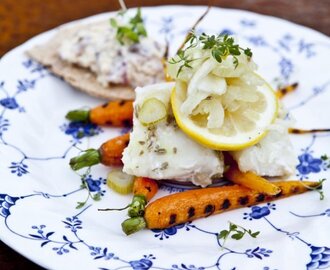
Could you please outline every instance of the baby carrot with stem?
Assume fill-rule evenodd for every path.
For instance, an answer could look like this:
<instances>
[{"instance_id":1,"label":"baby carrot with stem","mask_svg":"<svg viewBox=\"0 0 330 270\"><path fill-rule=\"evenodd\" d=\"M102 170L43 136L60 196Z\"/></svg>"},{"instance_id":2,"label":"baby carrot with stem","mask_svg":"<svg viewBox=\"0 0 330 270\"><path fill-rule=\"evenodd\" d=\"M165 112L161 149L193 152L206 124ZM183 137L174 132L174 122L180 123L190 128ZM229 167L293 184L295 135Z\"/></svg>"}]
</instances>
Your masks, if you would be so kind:
<instances>
[{"instance_id":1,"label":"baby carrot with stem","mask_svg":"<svg viewBox=\"0 0 330 270\"><path fill-rule=\"evenodd\" d=\"M134 195L131 203L128 209L128 213L129 217L136 217L140 216L144 214L145 207L150 200L154 197L158 190L158 185L156 181L152 179L145 177L136 177L133 184L133 193Z\"/></svg>"},{"instance_id":2,"label":"baby carrot with stem","mask_svg":"<svg viewBox=\"0 0 330 270\"><path fill-rule=\"evenodd\" d=\"M122 224L123 231L128 235L144 228L155 229L163 229L190 221L199 218L205 217L241 207L254 205L302 193L315 189L321 189L322 185L318 182L296 181L282 181L272 183L281 189L280 193L272 196L238 185L211 188L207 188L190 190L166 196L154 201L146 207L144 216L126 219Z\"/></svg>"},{"instance_id":3,"label":"baby carrot with stem","mask_svg":"<svg viewBox=\"0 0 330 270\"><path fill-rule=\"evenodd\" d=\"M133 110L133 101L128 101L123 100L119 101L110 101L102 105L93 108L89 110L74 110L70 111L66 114L66 118L71 121L81 121L90 122L99 125L107 125L117 127L128 127L132 126Z\"/></svg>"},{"instance_id":4,"label":"baby carrot with stem","mask_svg":"<svg viewBox=\"0 0 330 270\"><path fill-rule=\"evenodd\" d=\"M130 231L129 234L133 233L146 227L145 223L141 222L137 222L140 217L144 215L146 205L154 196L158 190L158 185L156 181L152 179L145 177L135 177L133 185L133 193L134 195L131 203L127 206L123 208L117 209L97 209L100 211L124 210L128 208L128 215L130 218L130 227L132 227L134 231Z\"/></svg>"},{"instance_id":5,"label":"baby carrot with stem","mask_svg":"<svg viewBox=\"0 0 330 270\"><path fill-rule=\"evenodd\" d=\"M99 149L91 149L85 150L83 154L75 157L71 158L70 163L71 168L75 171L85 167L90 167L100 163L107 166L121 166L122 164L121 158L122 158L123 151L127 146L129 142L129 133L122 135L109 140L102 144Z\"/></svg>"}]
</instances>

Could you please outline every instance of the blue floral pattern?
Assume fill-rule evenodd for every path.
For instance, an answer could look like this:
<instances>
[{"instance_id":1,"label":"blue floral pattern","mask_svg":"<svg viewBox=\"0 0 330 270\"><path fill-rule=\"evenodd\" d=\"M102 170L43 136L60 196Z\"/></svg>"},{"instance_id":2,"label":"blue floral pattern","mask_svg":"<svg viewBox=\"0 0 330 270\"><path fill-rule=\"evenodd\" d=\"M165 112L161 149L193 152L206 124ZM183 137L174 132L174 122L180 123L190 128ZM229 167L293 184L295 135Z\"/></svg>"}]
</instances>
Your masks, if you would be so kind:
<instances>
[{"instance_id":1,"label":"blue floral pattern","mask_svg":"<svg viewBox=\"0 0 330 270\"><path fill-rule=\"evenodd\" d=\"M314 157L314 153L311 149L314 144L317 137L317 135L313 135L312 140L308 147L304 149L302 149L302 154L298 155L299 163L296 167L297 171L297 176L301 179L308 179L310 174L316 174L321 172L322 171L326 171L330 169L330 159L326 154L322 155L318 158Z\"/></svg>"},{"instance_id":2,"label":"blue floral pattern","mask_svg":"<svg viewBox=\"0 0 330 270\"><path fill-rule=\"evenodd\" d=\"M3 134L3 132L7 131L9 126L10 126L9 120L4 118L1 115L0 118L0 136L4 135Z\"/></svg>"},{"instance_id":3,"label":"blue floral pattern","mask_svg":"<svg viewBox=\"0 0 330 270\"><path fill-rule=\"evenodd\" d=\"M303 153L298 157L299 159L299 165L297 165L297 169L301 175L306 175L312 173L317 173L321 171L322 160L318 158L314 158L310 153Z\"/></svg>"},{"instance_id":4,"label":"blue floral pattern","mask_svg":"<svg viewBox=\"0 0 330 270\"><path fill-rule=\"evenodd\" d=\"M178 224L180 225L173 226L169 228L163 229L152 229L152 232L156 233L153 235L158 238L159 238L159 240L167 239L171 236L175 235L178 231L178 230L184 228L185 226L187 231L188 229L189 231L189 227L187 227L186 228L186 224Z\"/></svg>"},{"instance_id":5,"label":"blue floral pattern","mask_svg":"<svg viewBox=\"0 0 330 270\"><path fill-rule=\"evenodd\" d=\"M139 260L131 261L129 263L132 268L132 269L137 270L147 270L152 267L153 263L152 264L152 259L156 259L155 258L151 253L149 256L143 256L145 257Z\"/></svg>"},{"instance_id":6,"label":"blue floral pattern","mask_svg":"<svg viewBox=\"0 0 330 270\"><path fill-rule=\"evenodd\" d=\"M71 123L66 123L61 126L60 128L66 135L70 135L75 140L79 140L85 137L89 137L94 136L99 134L102 130L100 127L95 124L86 122L69 122Z\"/></svg>"},{"instance_id":7,"label":"blue floral pattern","mask_svg":"<svg viewBox=\"0 0 330 270\"><path fill-rule=\"evenodd\" d=\"M7 218L10 214L10 207L12 207L16 202L19 198L17 197L13 197L6 194L0 194L0 214L2 217Z\"/></svg>"},{"instance_id":8,"label":"blue floral pattern","mask_svg":"<svg viewBox=\"0 0 330 270\"><path fill-rule=\"evenodd\" d=\"M4 98L0 100L0 105L1 105L6 108L12 110L18 108L19 106L15 98L9 97L5 98Z\"/></svg>"},{"instance_id":9,"label":"blue floral pattern","mask_svg":"<svg viewBox=\"0 0 330 270\"><path fill-rule=\"evenodd\" d=\"M40 256L39 261L53 269L54 263L60 257L67 267L74 269L78 266L72 256L79 256L82 268L92 263L95 269L180 270L228 269L233 270L243 269L250 263L263 270L280 270L277 258L283 249L264 238L263 231L267 229L274 233L276 239L280 235L290 240L288 245L297 252L302 268L310 269L329 269L330 245L324 223L319 223L319 235L306 235L304 231L286 223L286 217L298 222L302 219L329 221L330 209L326 202L309 201L316 208L311 212L306 210L303 203L286 205L286 200L249 207L216 217L178 225L168 229L145 231L129 237L121 235L120 224L115 213L99 213L97 209L109 204L120 204L117 195L107 190L105 178L106 168L96 168L82 176L73 174L68 167L69 158L79 153L78 144L81 149L97 146L110 134L125 133L129 130L102 129L95 125L83 122L63 124L65 112L61 103L72 102L71 108L76 106L70 89L61 81L51 76L45 67L23 55L23 51L31 45L23 45L20 53L15 55L18 76L7 76L6 70L0 74L0 151L5 154L0 156L1 175L0 180L1 191L0 198L0 237L13 246L12 238L22 240L29 251L24 251L27 256L32 252L38 254L42 249L48 256ZM277 33L265 33L259 26L272 22L261 17L245 13L230 20L222 20L218 26L208 24L214 16L224 18L233 11L214 9L208 23L203 23L195 30L199 33L205 31L234 34L260 54L273 57L273 63L268 63L272 71L269 78L282 84L295 82L298 78L302 90L287 107L292 114L306 108L310 113L319 99L328 99L330 80L319 72L317 63L325 58L323 50L330 49L329 40L312 35L301 35L290 27L277 27ZM296 174L300 179L329 177L330 163L328 149L323 146L329 144L329 134L305 135L301 143ZM169 13L167 9L156 17L152 11L147 11L146 19L158 34L168 40L182 39L191 25L191 19L200 15L205 9L174 7ZM224 245L219 239L219 231L227 226L228 218L245 227L260 230L260 240L247 241L241 245L232 240ZM26 128L30 131L38 130L40 137L48 140L49 150L37 155L33 148L41 148L40 141L27 138L28 144L20 140L16 133L20 131L25 138L30 134L23 132ZM37 100L43 109L49 107L51 111L49 121L44 123L45 130L41 130L37 112L32 104ZM160 194L167 194L186 190L186 186L167 183L160 187ZM58 101L56 106L45 98L49 89L45 85L51 86L56 82ZM178 256L189 252L181 246L197 247L195 251L208 251L202 256ZM306 79L310 76L302 68L311 65L316 69L313 81ZM106 227L106 233L101 237L96 233ZM57 123L56 113L64 115ZM49 208L56 214L49 219ZM96 102L86 98L87 103L92 105ZM102 196L102 202L91 200ZM79 208L76 203L78 199L83 202ZM130 243L139 247L132 251ZM306 201L302 194L297 200ZM52 127L52 132L46 132Z\"/></svg>"},{"instance_id":10,"label":"blue floral pattern","mask_svg":"<svg viewBox=\"0 0 330 270\"><path fill-rule=\"evenodd\" d=\"M269 257L273 251L272 250L268 250L264 248L261 248L257 247L253 249L254 250L250 249L246 250L246 253L249 258L251 258L255 257L259 259L262 259L264 257Z\"/></svg>"},{"instance_id":11,"label":"blue floral pattern","mask_svg":"<svg viewBox=\"0 0 330 270\"><path fill-rule=\"evenodd\" d=\"M311 252L310 254L311 260L306 266L307 270L321 269L325 269L330 267L330 248L326 247L321 247L311 246Z\"/></svg>"},{"instance_id":12,"label":"blue floral pattern","mask_svg":"<svg viewBox=\"0 0 330 270\"><path fill-rule=\"evenodd\" d=\"M256 219L260 219L264 217L269 215L271 212L271 210L276 210L276 208L275 204L271 203L267 203L267 205L262 207L258 206L255 206L251 207L251 212L249 213L244 213L244 219L248 219L251 220Z\"/></svg>"},{"instance_id":13,"label":"blue floral pattern","mask_svg":"<svg viewBox=\"0 0 330 270\"><path fill-rule=\"evenodd\" d=\"M291 211L289 212L292 214L297 217L303 218L316 217L322 216L329 217L330 217L330 208L328 209L327 209L323 212L315 214L311 214L305 215L298 214Z\"/></svg>"},{"instance_id":14,"label":"blue floral pattern","mask_svg":"<svg viewBox=\"0 0 330 270\"><path fill-rule=\"evenodd\" d=\"M11 166L8 167L11 169L11 173L15 174L20 177L29 172L28 169L28 165L27 165L22 162L11 162Z\"/></svg>"}]
</instances>

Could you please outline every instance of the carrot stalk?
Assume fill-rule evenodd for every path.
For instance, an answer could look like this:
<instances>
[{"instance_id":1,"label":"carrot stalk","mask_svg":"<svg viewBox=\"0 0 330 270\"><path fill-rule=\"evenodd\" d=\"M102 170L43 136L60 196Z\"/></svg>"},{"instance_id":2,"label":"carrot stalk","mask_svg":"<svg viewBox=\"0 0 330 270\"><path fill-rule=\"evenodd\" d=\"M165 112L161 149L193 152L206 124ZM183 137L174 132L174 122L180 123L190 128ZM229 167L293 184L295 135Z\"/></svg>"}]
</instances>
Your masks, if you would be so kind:
<instances>
[{"instance_id":1,"label":"carrot stalk","mask_svg":"<svg viewBox=\"0 0 330 270\"><path fill-rule=\"evenodd\" d=\"M127 219L126 220L122 222L122 230L126 233L124 234L129 235L139 231L146 228L147 226L147 225L144 218L142 217L135 217Z\"/></svg>"},{"instance_id":2,"label":"carrot stalk","mask_svg":"<svg viewBox=\"0 0 330 270\"><path fill-rule=\"evenodd\" d=\"M132 201L132 202L128 210L128 213L129 217L134 217L143 216L146 204L154 197L158 190L158 185L156 181L152 179L144 177L136 177L133 184L133 191L134 195Z\"/></svg>"},{"instance_id":3,"label":"carrot stalk","mask_svg":"<svg viewBox=\"0 0 330 270\"><path fill-rule=\"evenodd\" d=\"M123 151L127 146L129 142L129 133L126 134L122 135L109 140L102 144L99 149L90 149L86 150L84 154L78 156L71 159L69 164L74 171L78 170L85 167L89 167L100 163L107 166L122 166L122 160L121 162Z\"/></svg>"},{"instance_id":4,"label":"carrot stalk","mask_svg":"<svg viewBox=\"0 0 330 270\"><path fill-rule=\"evenodd\" d=\"M132 126L133 112L133 101L127 101L121 100L123 101L111 101L102 105L95 107L90 110L74 110L70 111L66 114L66 118L71 121L84 121L93 123L99 125L107 125L119 127L128 127Z\"/></svg>"},{"instance_id":5,"label":"carrot stalk","mask_svg":"<svg viewBox=\"0 0 330 270\"><path fill-rule=\"evenodd\" d=\"M295 181L274 182L274 184L281 189L280 193L272 196L238 185L190 190L179 193L169 195L161 198L151 203L146 207L144 217L146 228L153 229L163 229L200 218L247 206L255 205L263 202L267 202L305 192L309 190L322 188L319 182ZM141 221L137 224L137 221L126 221L122 225L123 231L128 234L135 232L144 227Z\"/></svg>"},{"instance_id":6,"label":"carrot stalk","mask_svg":"<svg viewBox=\"0 0 330 270\"><path fill-rule=\"evenodd\" d=\"M145 207L147 203L145 196L141 195L134 195L131 203L128 209L128 216L132 218L137 217L143 216L144 215Z\"/></svg>"},{"instance_id":7,"label":"carrot stalk","mask_svg":"<svg viewBox=\"0 0 330 270\"><path fill-rule=\"evenodd\" d=\"M74 157L70 159L70 166L74 171L79 170L85 167L90 167L94 165L99 164L101 159L99 151L94 149L89 149L85 151L84 150L84 154Z\"/></svg>"},{"instance_id":8,"label":"carrot stalk","mask_svg":"<svg viewBox=\"0 0 330 270\"><path fill-rule=\"evenodd\" d=\"M81 121L85 122L89 121L89 110L72 110L67 113L65 117L69 120L74 122Z\"/></svg>"},{"instance_id":9,"label":"carrot stalk","mask_svg":"<svg viewBox=\"0 0 330 270\"><path fill-rule=\"evenodd\" d=\"M252 172L241 172L238 168L237 164L233 163L230 167L224 174L225 178L226 178L236 184L238 184L259 192L263 192L268 195L275 195L281 192L281 189L264 178L257 175Z\"/></svg>"}]
</instances>

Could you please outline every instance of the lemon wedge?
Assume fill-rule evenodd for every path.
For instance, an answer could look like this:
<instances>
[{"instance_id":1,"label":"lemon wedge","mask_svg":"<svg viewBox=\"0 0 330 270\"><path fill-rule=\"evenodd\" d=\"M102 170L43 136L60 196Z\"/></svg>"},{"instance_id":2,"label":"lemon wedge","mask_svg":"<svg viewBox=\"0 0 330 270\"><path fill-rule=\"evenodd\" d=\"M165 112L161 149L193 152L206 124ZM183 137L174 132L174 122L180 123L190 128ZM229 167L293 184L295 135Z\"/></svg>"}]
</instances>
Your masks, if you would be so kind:
<instances>
[{"instance_id":1,"label":"lemon wedge","mask_svg":"<svg viewBox=\"0 0 330 270\"><path fill-rule=\"evenodd\" d=\"M232 151L240 150L255 144L261 140L267 134L267 128L275 119L277 115L278 105L278 101L274 91L266 81L257 75L262 83L252 92L239 86L234 78L227 78L228 86L232 85L223 96L217 97L210 96L202 101L196 108L195 111L188 115L182 112L182 105L187 98L187 85L184 81L177 80L176 84L171 93L171 103L174 116L180 129L193 139L204 146L215 150Z\"/></svg>"}]
</instances>

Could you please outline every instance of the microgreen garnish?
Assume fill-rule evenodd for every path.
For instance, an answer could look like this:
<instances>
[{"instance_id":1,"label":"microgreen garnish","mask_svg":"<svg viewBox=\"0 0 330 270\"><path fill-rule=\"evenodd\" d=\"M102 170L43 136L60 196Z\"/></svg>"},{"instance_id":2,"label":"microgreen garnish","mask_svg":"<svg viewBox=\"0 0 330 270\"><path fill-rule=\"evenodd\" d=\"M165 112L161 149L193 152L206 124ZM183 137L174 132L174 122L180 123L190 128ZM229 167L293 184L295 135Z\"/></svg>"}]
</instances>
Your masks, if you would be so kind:
<instances>
[{"instance_id":1,"label":"microgreen garnish","mask_svg":"<svg viewBox=\"0 0 330 270\"><path fill-rule=\"evenodd\" d=\"M116 19L111 17L110 22L110 23L112 27L117 29L116 37L118 41L123 45L126 40L130 41L134 43L138 43L140 41L140 37L146 37L147 33L143 23L143 19L141 15L141 9L139 8L138 7L136 15L130 19L128 24L126 25L119 25Z\"/></svg>"},{"instance_id":2,"label":"microgreen garnish","mask_svg":"<svg viewBox=\"0 0 330 270\"><path fill-rule=\"evenodd\" d=\"M86 180L87 176L89 175L91 170L90 167L88 167L85 173L81 175L77 173L80 177L82 182L80 187L87 190L88 194L87 193L87 198L83 201L77 202L77 204L76 209L80 209L80 208L84 207L89 199L90 198L94 200L95 201L100 201L101 199L101 195L100 193L92 194L89 188L89 186Z\"/></svg>"},{"instance_id":3,"label":"microgreen garnish","mask_svg":"<svg viewBox=\"0 0 330 270\"><path fill-rule=\"evenodd\" d=\"M193 61L198 59L193 59L189 58L186 54L187 50L196 47L200 45L202 50L211 50L211 55L217 62L221 63L227 56L231 55L233 58L233 63L236 69L240 61L236 58L243 53L250 59L253 55L250 48L243 48L236 44L234 38L229 36L228 34L210 35L203 33L198 37L194 32L191 32L185 44L185 45L189 45L184 49L179 50L176 57L170 59L169 63L172 64L182 63L177 73L177 77L181 72L184 67L191 68L193 67L189 64Z\"/></svg>"},{"instance_id":4,"label":"microgreen garnish","mask_svg":"<svg viewBox=\"0 0 330 270\"><path fill-rule=\"evenodd\" d=\"M171 58L169 61L170 64L175 64L183 62L179 68L176 76L178 77L184 67L191 68L193 67L189 64L192 62L198 59L191 59L187 58L190 56L185 55L186 50L179 50L177 54L177 57L180 59Z\"/></svg>"},{"instance_id":5,"label":"microgreen garnish","mask_svg":"<svg viewBox=\"0 0 330 270\"><path fill-rule=\"evenodd\" d=\"M216 35L209 36L204 33L199 37L199 39L203 45L202 49L211 49L211 53L214 58L220 63L229 55L232 55L234 59L233 62L235 66L235 69L238 65L238 60L237 56L242 54L242 52L251 59L252 55L251 49L247 48L245 49L241 47L237 44L235 44L234 39L233 37L229 37L228 34L221 35L215 36Z\"/></svg>"},{"instance_id":6,"label":"microgreen garnish","mask_svg":"<svg viewBox=\"0 0 330 270\"><path fill-rule=\"evenodd\" d=\"M259 231L255 232L253 232L249 229L246 229L241 226L235 224L231 222L229 222L229 230L222 230L218 235L218 239L223 239L222 247L224 247L226 241L229 237L232 239L237 240L241 240L247 233L250 237L255 238L261 233Z\"/></svg>"},{"instance_id":7,"label":"microgreen garnish","mask_svg":"<svg viewBox=\"0 0 330 270\"><path fill-rule=\"evenodd\" d=\"M324 193L322 189L323 183L328 179L322 178L324 179L320 179L318 182L318 185L314 186L316 187L312 187L305 185L304 185L307 189L312 190L318 192L320 196L320 200L323 200L325 197Z\"/></svg>"},{"instance_id":8,"label":"microgreen garnish","mask_svg":"<svg viewBox=\"0 0 330 270\"><path fill-rule=\"evenodd\" d=\"M323 190L319 188L322 188L323 182L327 181L326 180L324 177L324 179L319 180L319 185L317 189L316 187L316 190L319 194L320 196L320 200L323 200L325 197Z\"/></svg>"},{"instance_id":9,"label":"microgreen garnish","mask_svg":"<svg viewBox=\"0 0 330 270\"><path fill-rule=\"evenodd\" d=\"M325 154L321 156L321 159L324 161L326 161L330 159L330 158Z\"/></svg>"}]
</instances>

